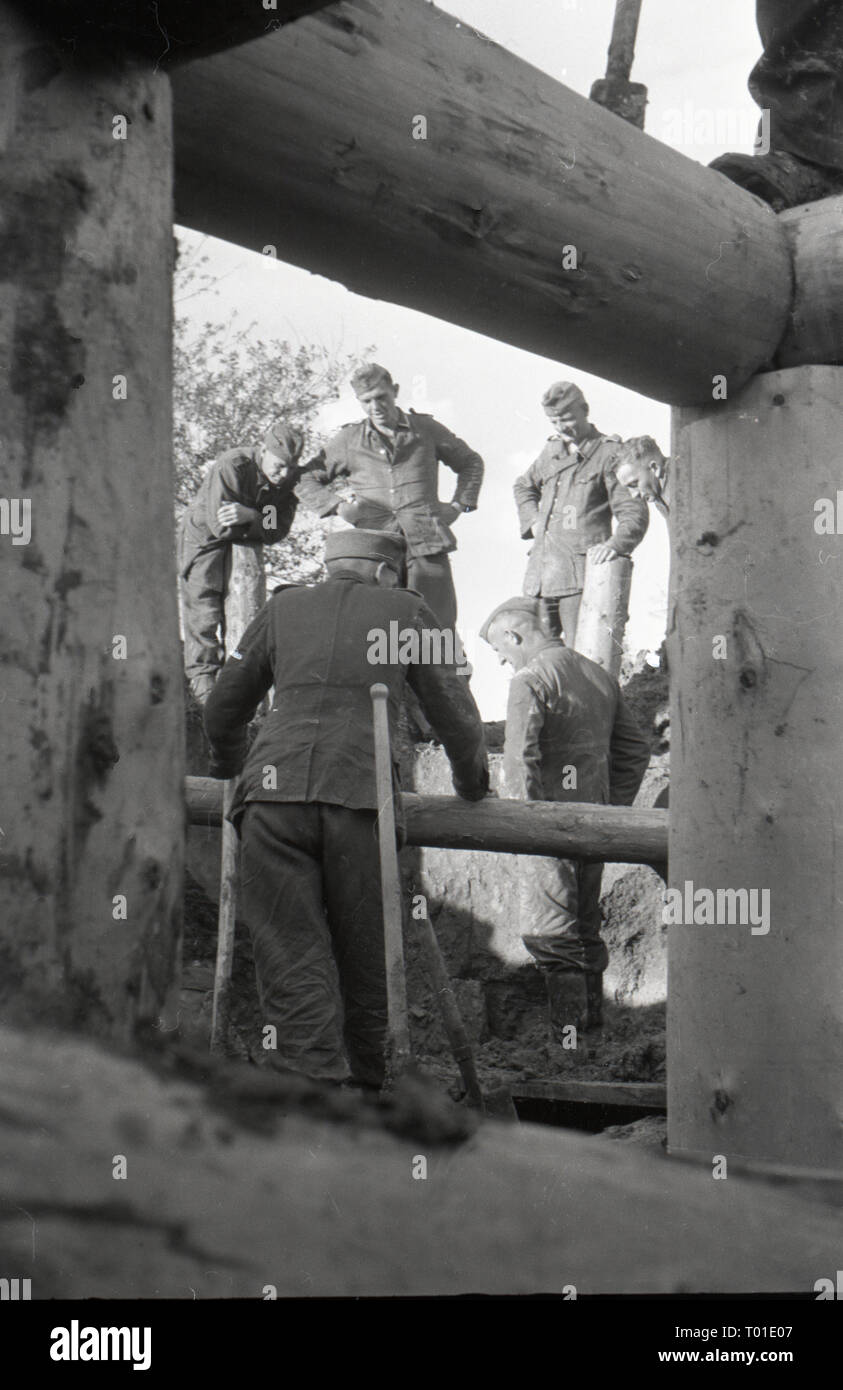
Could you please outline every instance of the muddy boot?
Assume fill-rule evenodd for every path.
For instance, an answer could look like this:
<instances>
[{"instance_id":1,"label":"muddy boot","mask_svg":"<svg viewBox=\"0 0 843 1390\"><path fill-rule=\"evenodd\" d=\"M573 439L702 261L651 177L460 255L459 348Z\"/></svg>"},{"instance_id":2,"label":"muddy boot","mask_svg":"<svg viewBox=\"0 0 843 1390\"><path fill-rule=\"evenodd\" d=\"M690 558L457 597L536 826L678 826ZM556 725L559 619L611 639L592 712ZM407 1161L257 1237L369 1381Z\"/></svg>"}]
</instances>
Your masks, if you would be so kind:
<instances>
[{"instance_id":1,"label":"muddy boot","mask_svg":"<svg viewBox=\"0 0 843 1390\"><path fill-rule=\"evenodd\" d=\"M580 970L555 970L546 972L546 985L549 1009L550 1033L552 1041L562 1044L567 1041L565 1029L573 1026L579 1034L582 1030L586 1009L585 975Z\"/></svg>"},{"instance_id":2,"label":"muddy boot","mask_svg":"<svg viewBox=\"0 0 843 1390\"><path fill-rule=\"evenodd\" d=\"M718 157L709 166L768 203L776 212L831 196L843 191L843 176L839 171L811 163L787 152L774 150L762 155L731 153Z\"/></svg>"},{"instance_id":3,"label":"muddy boot","mask_svg":"<svg viewBox=\"0 0 843 1390\"><path fill-rule=\"evenodd\" d=\"M603 1025L603 973L590 971L585 973L586 1009L585 1031L595 1031L601 1029Z\"/></svg>"}]
</instances>

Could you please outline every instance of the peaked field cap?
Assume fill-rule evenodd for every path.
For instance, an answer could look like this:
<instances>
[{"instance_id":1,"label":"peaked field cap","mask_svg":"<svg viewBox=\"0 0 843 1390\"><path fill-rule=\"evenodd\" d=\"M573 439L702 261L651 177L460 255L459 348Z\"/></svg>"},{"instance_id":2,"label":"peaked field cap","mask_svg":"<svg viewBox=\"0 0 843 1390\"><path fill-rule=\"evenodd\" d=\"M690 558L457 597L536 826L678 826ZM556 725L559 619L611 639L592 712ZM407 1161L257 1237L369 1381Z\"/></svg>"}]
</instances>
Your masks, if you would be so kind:
<instances>
[{"instance_id":1,"label":"peaked field cap","mask_svg":"<svg viewBox=\"0 0 843 1390\"><path fill-rule=\"evenodd\" d=\"M521 595L507 600L502 603L487 617L480 630L480 636L484 641L489 641L488 633L492 624L497 618L505 613L515 612L526 613L540 620L541 602L539 598Z\"/></svg>"},{"instance_id":2,"label":"peaked field cap","mask_svg":"<svg viewBox=\"0 0 843 1390\"><path fill-rule=\"evenodd\" d=\"M585 396L580 387L573 382L561 381L553 384L546 390L542 398L542 405L545 409L572 404L578 402L584 405L586 404Z\"/></svg>"},{"instance_id":3,"label":"peaked field cap","mask_svg":"<svg viewBox=\"0 0 843 1390\"><path fill-rule=\"evenodd\" d=\"M325 563L346 559L362 559L386 563L397 569L406 564L407 544L402 534L354 528L333 532L326 537L325 550Z\"/></svg>"},{"instance_id":4,"label":"peaked field cap","mask_svg":"<svg viewBox=\"0 0 843 1390\"><path fill-rule=\"evenodd\" d=\"M373 362L363 364L355 370L350 379L350 383L355 393L358 397L368 391L373 390L383 382L391 386L395 385L389 372L379 364Z\"/></svg>"},{"instance_id":5,"label":"peaked field cap","mask_svg":"<svg viewBox=\"0 0 843 1390\"><path fill-rule=\"evenodd\" d=\"M293 458L298 457L302 450L304 443L304 436L302 431L288 424L286 420L280 419L273 424L265 434L262 441L263 446L271 452L282 457L287 456Z\"/></svg>"}]
</instances>

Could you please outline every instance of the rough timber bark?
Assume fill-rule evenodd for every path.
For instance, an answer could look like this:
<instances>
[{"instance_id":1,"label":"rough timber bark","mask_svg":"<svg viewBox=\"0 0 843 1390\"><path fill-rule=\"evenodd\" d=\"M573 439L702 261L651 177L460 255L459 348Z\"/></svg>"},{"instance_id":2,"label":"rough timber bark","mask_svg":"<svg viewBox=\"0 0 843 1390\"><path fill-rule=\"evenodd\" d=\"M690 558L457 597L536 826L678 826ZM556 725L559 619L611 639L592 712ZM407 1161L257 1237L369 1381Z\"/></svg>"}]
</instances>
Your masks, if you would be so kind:
<instances>
[{"instance_id":1,"label":"rough timber bark","mask_svg":"<svg viewBox=\"0 0 843 1390\"><path fill-rule=\"evenodd\" d=\"M843 823L843 548L839 534L817 534L817 500L839 503L843 368L803 367L764 375L745 390L705 411L680 413L671 512L673 547L669 657L672 682L670 886L769 890L770 932L753 934L750 925L677 925L669 927L669 1143L672 1151L694 1153L710 1162L713 1154L843 1171L841 1040L843 1036L843 934L840 929L840 828Z\"/></svg>"},{"instance_id":2,"label":"rough timber bark","mask_svg":"<svg viewBox=\"0 0 843 1390\"><path fill-rule=\"evenodd\" d=\"M403 799L407 845L545 855L568 855L594 861L641 863L662 867L667 856L668 812L656 809L643 810L583 803L523 802L501 799L470 803L453 796L420 796L404 792ZM208 826L220 825L222 809L222 783L209 778L187 776L185 786L189 823Z\"/></svg>"},{"instance_id":3,"label":"rough timber bark","mask_svg":"<svg viewBox=\"0 0 843 1390\"><path fill-rule=\"evenodd\" d=\"M273 246L280 258L341 281L359 292L414 307L670 402L710 401L713 375L725 374L735 389L771 360L785 329L792 275L783 231L771 210L748 193L571 91L431 5L409 0L346 0L254 43L179 69L173 74L177 221L260 251ZM414 120L427 121L426 139L413 139Z\"/></svg>"},{"instance_id":4,"label":"rough timber bark","mask_svg":"<svg viewBox=\"0 0 843 1390\"><path fill-rule=\"evenodd\" d=\"M633 568L632 561L625 557L619 557L613 561L594 564L587 558L583 594L573 646L575 650L593 660L617 679L620 671L623 648L623 641L629 609L629 598Z\"/></svg>"},{"instance_id":5,"label":"rough timber bark","mask_svg":"<svg viewBox=\"0 0 843 1390\"><path fill-rule=\"evenodd\" d=\"M239 844L236 830L226 818L232 806L236 780L225 783L222 825L218 939L210 1043L211 1051L220 1051L224 1046L229 1020L229 997L234 954L234 943L238 890ZM234 653L241 636L265 602L266 586L262 546L234 544L231 553L231 566L225 603L225 645L227 657Z\"/></svg>"},{"instance_id":6,"label":"rough timber bark","mask_svg":"<svg viewBox=\"0 0 843 1390\"><path fill-rule=\"evenodd\" d=\"M170 106L167 79L129 65L115 71L89 67L82 53L59 60L4 3L0 8L0 87L6 100L0 150L3 207L0 314L0 496L31 501L31 542L19 546L0 533L3 645L0 668L4 757L0 849L0 1009L4 1015L75 1024L96 1032L126 1035L138 1018L157 1014L173 974L180 917L183 846L183 713L173 550L170 380L172 219ZM128 139L113 139L113 114L126 115Z\"/></svg>"},{"instance_id":7,"label":"rough timber bark","mask_svg":"<svg viewBox=\"0 0 843 1390\"><path fill-rule=\"evenodd\" d=\"M306 1296L559 1293L572 1284L579 1294L812 1291L816 1280L837 1270L843 1234L840 1210L736 1175L721 1183L683 1164L569 1131L486 1122L468 1143L444 1145L416 1125L402 1135L387 1132L355 1096L344 1094L321 1099L293 1087L286 1102L258 1089L247 1068L204 1093L185 1080L164 1080L133 1061L107 1054L70 1036L52 1039L0 1030L0 1241L6 1270L32 1281L32 1298L252 1298ZM412 1182L413 1157L427 1156L428 1181ZM114 1154L126 1158L126 1181L112 1178ZM249 1089L238 1108L238 1084ZM330 1108L343 1123L322 1119Z\"/></svg>"}]
</instances>

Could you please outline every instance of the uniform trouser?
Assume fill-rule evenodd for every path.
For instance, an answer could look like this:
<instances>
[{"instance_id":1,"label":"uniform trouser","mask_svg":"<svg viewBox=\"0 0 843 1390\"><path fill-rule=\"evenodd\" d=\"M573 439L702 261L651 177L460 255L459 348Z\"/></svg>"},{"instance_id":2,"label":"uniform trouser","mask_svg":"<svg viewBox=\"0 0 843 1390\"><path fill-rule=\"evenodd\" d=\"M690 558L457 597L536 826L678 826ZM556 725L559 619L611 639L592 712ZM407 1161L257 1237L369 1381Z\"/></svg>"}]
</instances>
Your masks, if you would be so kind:
<instances>
[{"instance_id":1,"label":"uniform trouser","mask_svg":"<svg viewBox=\"0 0 843 1390\"><path fill-rule=\"evenodd\" d=\"M551 970L561 969L602 972L608 963L608 950L600 935L601 919L599 901L603 865L573 860L531 856L519 865L519 903L522 940L540 967Z\"/></svg>"},{"instance_id":2,"label":"uniform trouser","mask_svg":"<svg viewBox=\"0 0 843 1390\"><path fill-rule=\"evenodd\" d=\"M441 552L436 554L413 557L408 560L408 586L422 595L443 629L455 628L457 613L457 603L450 563L447 552Z\"/></svg>"},{"instance_id":3,"label":"uniform trouser","mask_svg":"<svg viewBox=\"0 0 843 1390\"><path fill-rule=\"evenodd\" d=\"M543 622L550 635L557 637L564 631L565 643L570 647L574 646L579 611L582 598L582 590L562 597L556 596L542 596L541 601Z\"/></svg>"},{"instance_id":4,"label":"uniform trouser","mask_svg":"<svg viewBox=\"0 0 843 1390\"><path fill-rule=\"evenodd\" d=\"M787 151L814 162L843 171L843 8L838 0L757 0L757 21L765 52L748 79L751 93L759 106L770 110L771 148Z\"/></svg>"},{"instance_id":5,"label":"uniform trouser","mask_svg":"<svg viewBox=\"0 0 843 1390\"><path fill-rule=\"evenodd\" d=\"M269 1054L276 1065L320 1080L341 1081L350 1075L362 1083L380 1087L384 1078L384 1047L387 1025L386 982L376 812L321 803L249 802L241 822L241 890L244 916L252 938L263 1023L275 1026L277 1049Z\"/></svg>"},{"instance_id":6,"label":"uniform trouser","mask_svg":"<svg viewBox=\"0 0 843 1390\"><path fill-rule=\"evenodd\" d=\"M185 671L189 679L202 675L215 675L225 662L225 650L223 640L225 595L231 570L231 545L225 545L195 557L186 576L180 576L179 584L181 597Z\"/></svg>"}]
</instances>

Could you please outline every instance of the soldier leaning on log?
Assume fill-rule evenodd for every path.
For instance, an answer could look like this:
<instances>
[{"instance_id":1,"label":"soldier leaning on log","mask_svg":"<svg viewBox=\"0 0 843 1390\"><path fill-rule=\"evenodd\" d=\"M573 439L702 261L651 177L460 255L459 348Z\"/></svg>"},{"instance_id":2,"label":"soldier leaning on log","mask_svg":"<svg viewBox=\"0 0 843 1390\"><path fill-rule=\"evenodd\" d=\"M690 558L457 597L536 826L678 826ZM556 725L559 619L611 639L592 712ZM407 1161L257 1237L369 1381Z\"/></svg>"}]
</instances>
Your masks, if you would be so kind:
<instances>
[{"instance_id":1,"label":"soldier leaning on log","mask_svg":"<svg viewBox=\"0 0 843 1390\"><path fill-rule=\"evenodd\" d=\"M545 392L541 403L555 430L536 461L513 485L522 538L533 540L523 587L526 595L540 598L546 630L554 636L564 631L567 642L573 646L583 587L586 555L599 564L631 553L645 535L649 519L646 503L635 497L619 482L613 470L622 444L618 436L603 436L588 419L588 405L580 388L569 382L556 382Z\"/></svg>"},{"instance_id":2,"label":"soldier leaning on log","mask_svg":"<svg viewBox=\"0 0 843 1390\"><path fill-rule=\"evenodd\" d=\"M396 405L399 388L385 369L374 362L359 367L350 382L367 418L344 426L329 440L317 463L303 478L296 491L305 505L324 517L335 515L357 527L403 534L408 544L408 584L423 596L444 629L456 626L457 605L448 553L457 547L451 525L462 514L476 510L485 466L480 455L431 416L401 409ZM452 503L438 501L438 463L443 462L457 474L457 484ZM331 485L340 477L349 478L356 498L350 503L339 501Z\"/></svg>"},{"instance_id":3,"label":"soldier leaning on log","mask_svg":"<svg viewBox=\"0 0 843 1390\"><path fill-rule=\"evenodd\" d=\"M516 799L631 805L649 764L650 750L620 691L617 681L598 665L546 634L539 598L512 598L495 609L481 629L481 636L514 671L507 708L503 774L504 795ZM602 1022L602 978L609 956L601 936L600 891L603 863L531 856L519 876L519 903L523 942L546 977L552 1037L562 1043L567 1026L598 1028Z\"/></svg>"},{"instance_id":4,"label":"soldier leaning on log","mask_svg":"<svg viewBox=\"0 0 843 1390\"><path fill-rule=\"evenodd\" d=\"M286 538L294 519L298 503L294 488L302 473L297 464L305 441L302 433L281 419L267 431L259 447L231 449L213 461L200 486L181 517L177 537L177 558L184 638L184 667L194 694L201 704L210 693L226 656L223 639L225 599L231 570L232 544L271 544Z\"/></svg>"},{"instance_id":5,"label":"soldier leaning on log","mask_svg":"<svg viewBox=\"0 0 843 1390\"><path fill-rule=\"evenodd\" d=\"M276 1066L335 1083L349 1080L377 1089L383 1082L387 1012L373 732L370 687L375 680L389 687L388 716L394 745L395 721L408 682L449 756L456 794L473 801L488 792L489 776L482 724L468 686L453 663L423 664L421 634L439 624L421 595L398 588L406 579L406 542L401 535L347 528L326 537L327 580L314 586L289 586L276 591L248 629L219 676L203 713L212 752L211 775L226 778L238 773L245 757L247 726L264 694L274 685L273 704L246 759L230 815L241 836L241 884L244 912L252 937L263 1020L276 1028L277 1049L270 1054ZM389 632L391 622L418 631L417 656L374 666L370 659L372 630ZM344 1018L341 1026L334 997L332 954L338 971Z\"/></svg>"}]
</instances>

